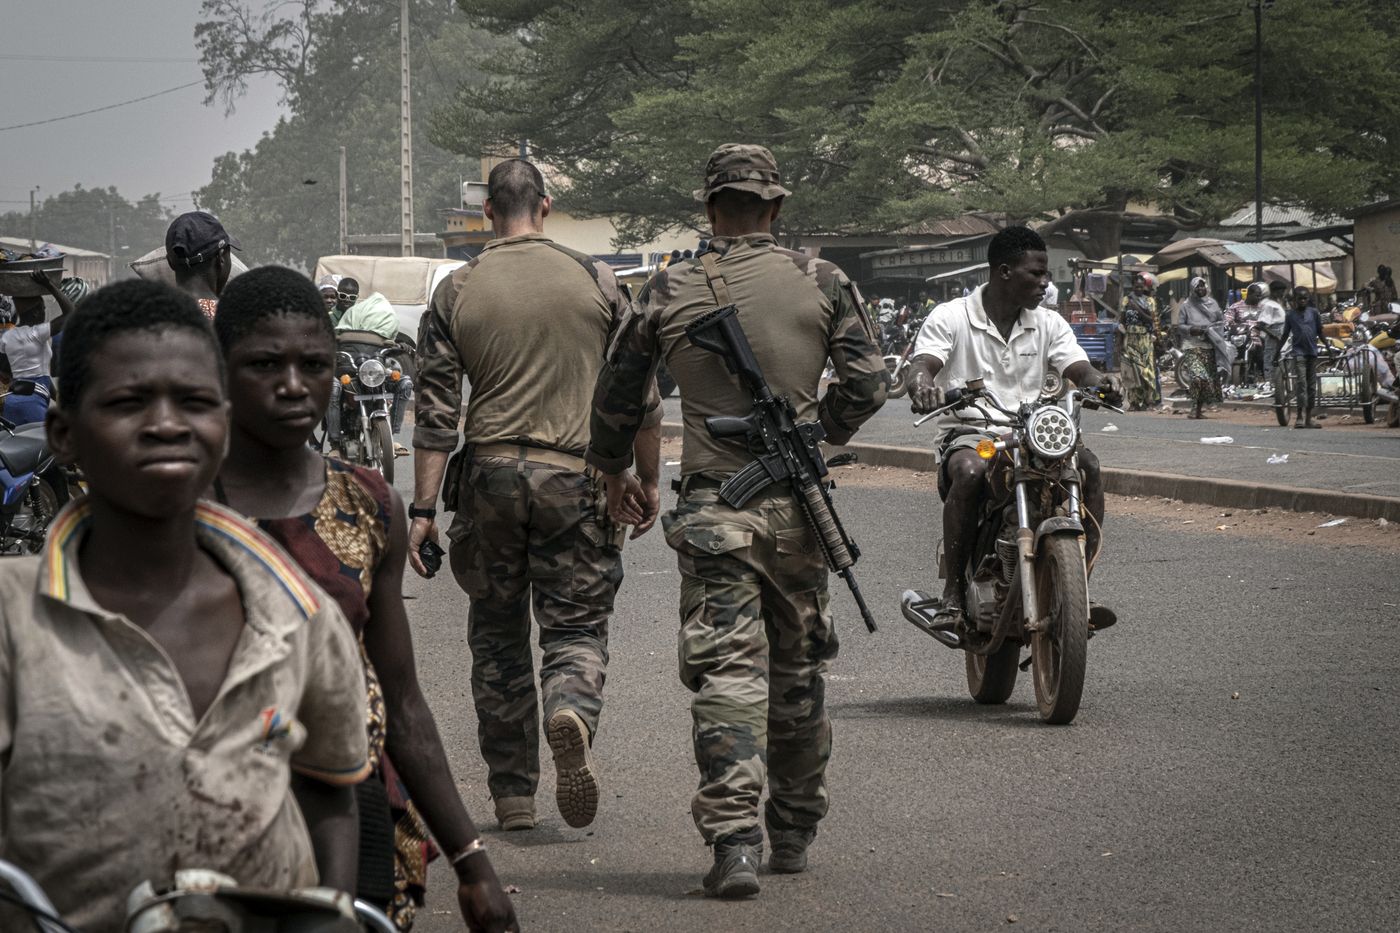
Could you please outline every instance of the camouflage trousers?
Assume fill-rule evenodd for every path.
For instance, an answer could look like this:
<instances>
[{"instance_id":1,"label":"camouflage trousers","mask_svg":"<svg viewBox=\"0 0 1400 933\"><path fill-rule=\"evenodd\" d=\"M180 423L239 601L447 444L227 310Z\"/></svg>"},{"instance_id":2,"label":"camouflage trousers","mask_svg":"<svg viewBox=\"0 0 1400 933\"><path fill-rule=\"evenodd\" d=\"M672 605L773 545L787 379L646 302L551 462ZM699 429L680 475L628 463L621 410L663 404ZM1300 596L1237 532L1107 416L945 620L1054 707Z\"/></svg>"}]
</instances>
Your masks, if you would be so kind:
<instances>
[{"instance_id":1,"label":"camouflage trousers","mask_svg":"<svg viewBox=\"0 0 1400 933\"><path fill-rule=\"evenodd\" d=\"M562 708L575 710L595 736L598 726L607 661L607 625L623 575L618 537L600 522L594 480L584 474L532 461L489 457L469 460L460 481L457 515L448 532L450 564L457 581L470 598L468 640L473 659L471 676L481 751L489 770L488 787L493 798L534 795L539 779L539 710L541 693L545 718ZM537 695L530 642L532 606L542 652L540 689Z\"/></svg>"},{"instance_id":2,"label":"camouflage trousers","mask_svg":"<svg viewBox=\"0 0 1400 933\"><path fill-rule=\"evenodd\" d=\"M831 750L831 727L824 705L825 674L839 647L828 607L827 570L814 535L787 493L757 497L739 511L718 501L716 488L687 488L675 510L663 517L668 545L677 551L681 578L679 664L681 681L692 691L693 743L701 781L692 802L692 816L707 845L737 832L752 839L758 831L758 807L766 777L769 790L765 812L768 823L782 829L813 828L829 809L824 774Z\"/></svg>"}]
</instances>

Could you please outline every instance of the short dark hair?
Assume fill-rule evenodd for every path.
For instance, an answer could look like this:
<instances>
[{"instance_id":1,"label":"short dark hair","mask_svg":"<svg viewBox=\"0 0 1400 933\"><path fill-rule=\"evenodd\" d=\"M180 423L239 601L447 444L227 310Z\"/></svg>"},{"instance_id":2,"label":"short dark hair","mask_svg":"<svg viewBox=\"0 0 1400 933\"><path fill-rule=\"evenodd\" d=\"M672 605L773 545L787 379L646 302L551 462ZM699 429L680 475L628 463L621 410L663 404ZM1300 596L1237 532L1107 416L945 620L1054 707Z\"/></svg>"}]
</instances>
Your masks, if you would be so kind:
<instances>
[{"instance_id":1,"label":"short dark hair","mask_svg":"<svg viewBox=\"0 0 1400 933\"><path fill-rule=\"evenodd\" d=\"M319 291L312 281L300 272L281 266L260 266L231 281L220 297L214 328L223 354L227 355L238 342L256 332L261 322L275 315L298 316L315 321L328 340L334 343L334 330Z\"/></svg>"},{"instance_id":2,"label":"short dark hair","mask_svg":"<svg viewBox=\"0 0 1400 933\"><path fill-rule=\"evenodd\" d=\"M524 159L510 159L497 164L488 175L488 199L492 202L493 213L504 218L533 217L545 197L545 189L543 177L536 166Z\"/></svg>"},{"instance_id":3,"label":"short dark hair","mask_svg":"<svg viewBox=\"0 0 1400 933\"><path fill-rule=\"evenodd\" d=\"M1269 283L1269 288L1270 292L1282 292L1288 290L1288 284L1280 280L1275 280Z\"/></svg>"},{"instance_id":4,"label":"short dark hair","mask_svg":"<svg viewBox=\"0 0 1400 933\"><path fill-rule=\"evenodd\" d=\"M102 346L116 336L144 331L157 332L174 329L189 330L206 341L218 362L221 388L223 383L223 362L216 340L205 316L190 294L159 282L131 278L103 287L89 295L71 315L63 330L58 365L61 404L70 409L76 408L90 380L94 362Z\"/></svg>"},{"instance_id":5,"label":"short dark hair","mask_svg":"<svg viewBox=\"0 0 1400 933\"><path fill-rule=\"evenodd\" d=\"M1038 233L1026 226L1010 226L995 234L989 243L987 256L989 267L995 269L1002 265L1015 266L1024 255L1030 252L1047 252L1045 241Z\"/></svg>"},{"instance_id":6,"label":"short dark hair","mask_svg":"<svg viewBox=\"0 0 1400 933\"><path fill-rule=\"evenodd\" d=\"M782 198L766 200L757 193L733 188L720 188L711 195L708 203L712 204L718 213L731 217L756 220L767 214L775 202L781 202Z\"/></svg>"}]
</instances>

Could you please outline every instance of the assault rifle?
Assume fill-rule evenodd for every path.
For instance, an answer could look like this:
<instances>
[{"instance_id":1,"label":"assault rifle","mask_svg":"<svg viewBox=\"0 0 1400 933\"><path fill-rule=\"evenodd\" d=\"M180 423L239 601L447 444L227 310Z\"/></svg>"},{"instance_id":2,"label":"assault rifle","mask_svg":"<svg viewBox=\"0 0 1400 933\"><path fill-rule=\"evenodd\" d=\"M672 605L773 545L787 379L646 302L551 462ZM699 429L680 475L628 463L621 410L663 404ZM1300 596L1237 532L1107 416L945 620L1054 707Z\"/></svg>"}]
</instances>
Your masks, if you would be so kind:
<instances>
[{"instance_id":1,"label":"assault rifle","mask_svg":"<svg viewBox=\"0 0 1400 933\"><path fill-rule=\"evenodd\" d=\"M749 392L755 404L748 416L715 416L705 419L708 432L716 439L744 437L752 450L761 450L756 459L725 481L719 489L719 499L737 509L772 483L789 481L796 501L819 542L828 567L845 580L870 633L877 627L851 570L861 551L844 529L834 511L827 485L822 481L828 471L818 444L826 435L819 422L795 423L795 410L787 398L773 396L736 315L737 307L731 303L709 312L687 325L684 333L695 346L720 356Z\"/></svg>"}]
</instances>

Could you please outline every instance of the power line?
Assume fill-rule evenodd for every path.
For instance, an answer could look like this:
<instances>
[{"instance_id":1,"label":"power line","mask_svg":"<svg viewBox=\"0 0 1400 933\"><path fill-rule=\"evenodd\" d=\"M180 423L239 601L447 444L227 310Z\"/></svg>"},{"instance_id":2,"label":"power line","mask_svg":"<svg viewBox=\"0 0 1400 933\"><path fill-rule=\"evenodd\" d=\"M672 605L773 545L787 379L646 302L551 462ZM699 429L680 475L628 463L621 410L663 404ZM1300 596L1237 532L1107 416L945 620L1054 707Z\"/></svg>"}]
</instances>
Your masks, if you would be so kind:
<instances>
[{"instance_id":1,"label":"power line","mask_svg":"<svg viewBox=\"0 0 1400 933\"><path fill-rule=\"evenodd\" d=\"M0 54L0 60L40 62L109 63L178 63L185 64L198 62L198 59L190 58L162 57L95 56L55 55Z\"/></svg>"},{"instance_id":2,"label":"power line","mask_svg":"<svg viewBox=\"0 0 1400 933\"><path fill-rule=\"evenodd\" d=\"M0 127L0 132L52 123L105 111L148 100L191 87L202 85L204 81L200 80L187 83L140 97L80 112L24 123Z\"/></svg>"}]
</instances>

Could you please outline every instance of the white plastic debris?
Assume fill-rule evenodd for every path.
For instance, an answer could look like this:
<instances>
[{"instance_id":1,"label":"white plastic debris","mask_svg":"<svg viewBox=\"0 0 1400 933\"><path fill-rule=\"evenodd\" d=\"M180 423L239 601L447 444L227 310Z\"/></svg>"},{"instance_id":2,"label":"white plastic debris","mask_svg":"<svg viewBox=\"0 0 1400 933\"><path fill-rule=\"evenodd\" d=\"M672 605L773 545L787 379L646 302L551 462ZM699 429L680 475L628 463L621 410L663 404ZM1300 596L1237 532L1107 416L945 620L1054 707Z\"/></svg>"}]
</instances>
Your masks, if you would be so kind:
<instances>
[{"instance_id":1,"label":"white plastic debris","mask_svg":"<svg viewBox=\"0 0 1400 933\"><path fill-rule=\"evenodd\" d=\"M1229 445L1234 443L1233 437L1229 436L1215 436L1213 437L1205 437L1201 438L1201 443L1209 445Z\"/></svg>"},{"instance_id":2,"label":"white plastic debris","mask_svg":"<svg viewBox=\"0 0 1400 933\"><path fill-rule=\"evenodd\" d=\"M1284 464L1288 463L1289 455L1285 453L1281 454L1274 454L1267 458L1267 463L1273 465Z\"/></svg>"},{"instance_id":3,"label":"white plastic debris","mask_svg":"<svg viewBox=\"0 0 1400 933\"><path fill-rule=\"evenodd\" d=\"M1100 429L1102 433L1109 433L1118 432L1119 428L1115 425L1111 423L1104 425L1104 427Z\"/></svg>"},{"instance_id":4,"label":"white plastic debris","mask_svg":"<svg viewBox=\"0 0 1400 933\"><path fill-rule=\"evenodd\" d=\"M1337 518L1321 524L1316 527L1321 528L1335 527L1343 524L1348 520L1345 518Z\"/></svg>"},{"instance_id":5,"label":"white plastic debris","mask_svg":"<svg viewBox=\"0 0 1400 933\"><path fill-rule=\"evenodd\" d=\"M676 460L669 460L664 462L666 466L679 466L682 461Z\"/></svg>"}]
</instances>

